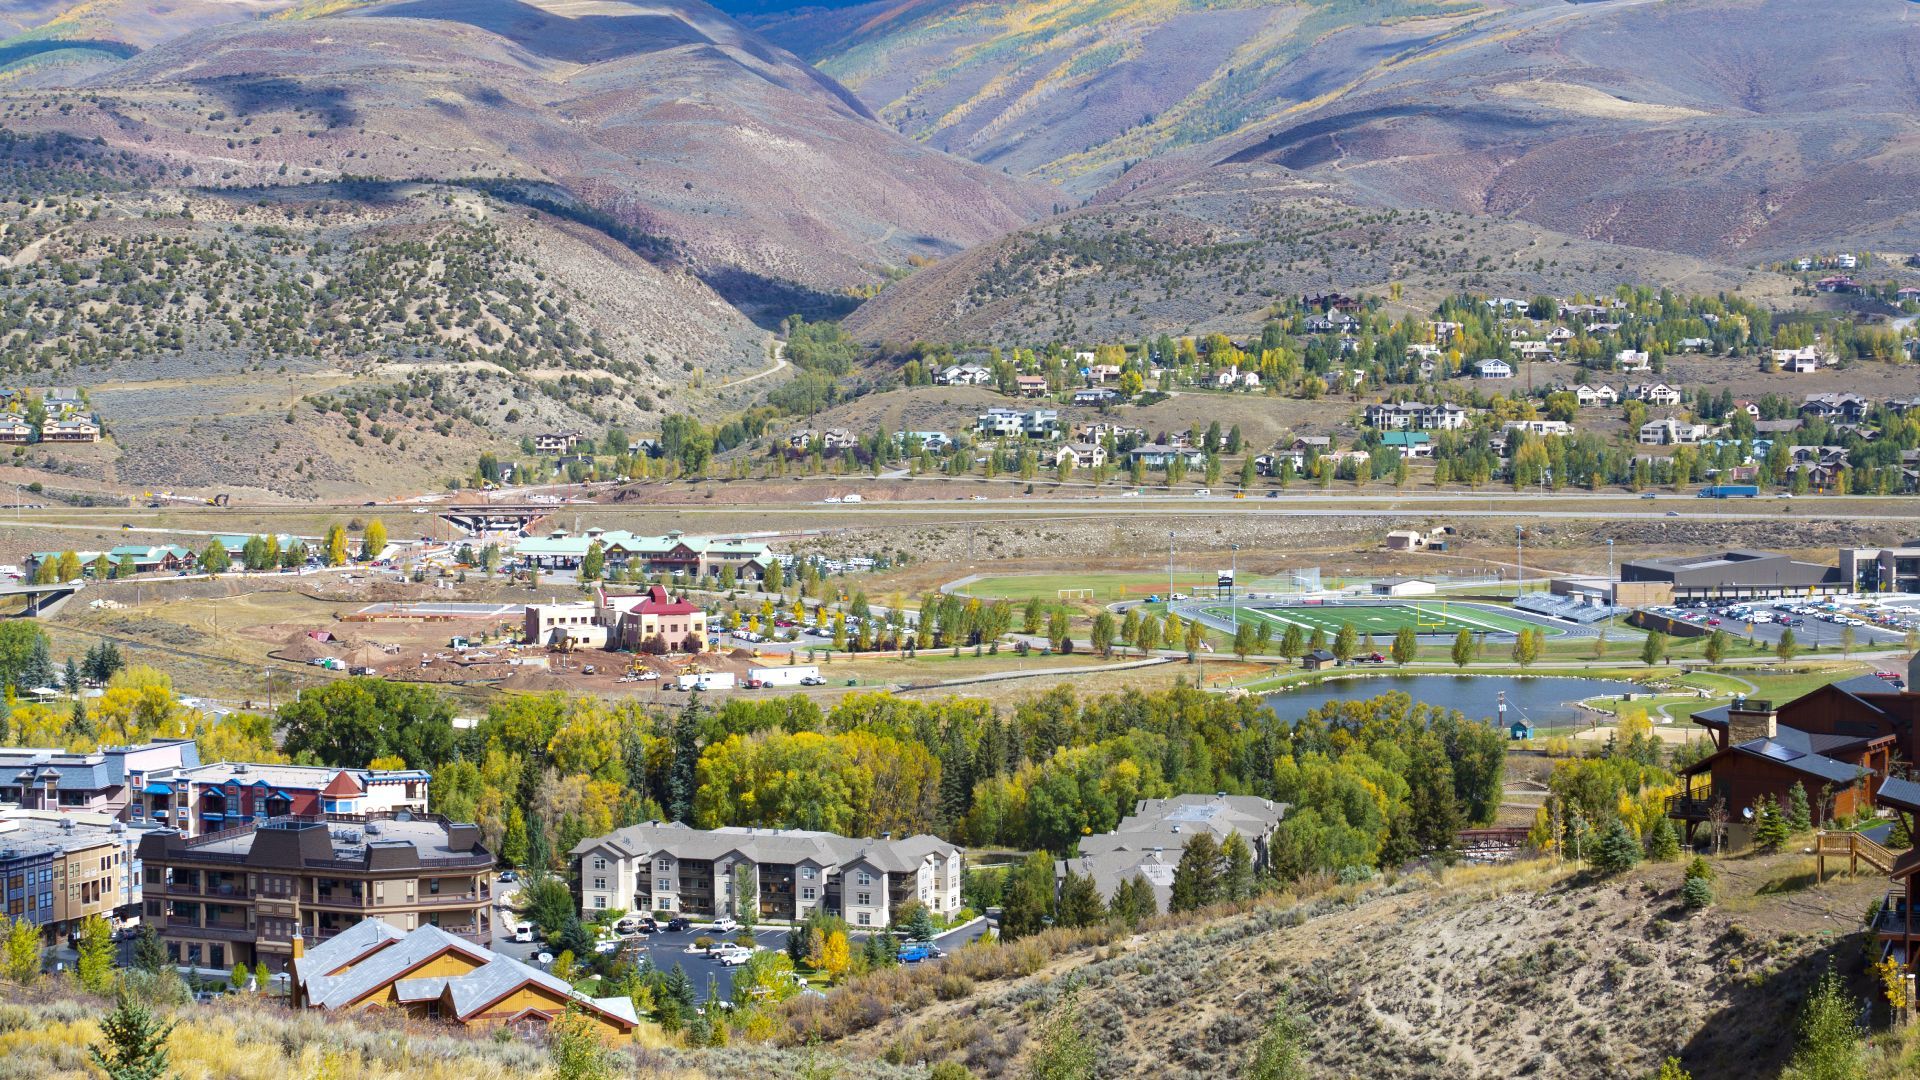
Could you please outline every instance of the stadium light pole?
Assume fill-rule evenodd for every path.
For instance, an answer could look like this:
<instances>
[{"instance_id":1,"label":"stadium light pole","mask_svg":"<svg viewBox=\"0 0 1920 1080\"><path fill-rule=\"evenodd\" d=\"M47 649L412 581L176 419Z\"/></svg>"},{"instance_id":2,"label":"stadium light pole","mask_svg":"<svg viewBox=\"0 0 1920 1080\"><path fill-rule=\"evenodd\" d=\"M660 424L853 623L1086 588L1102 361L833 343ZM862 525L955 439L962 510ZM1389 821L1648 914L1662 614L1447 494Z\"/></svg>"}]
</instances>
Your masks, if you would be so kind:
<instances>
[{"instance_id":1,"label":"stadium light pole","mask_svg":"<svg viewBox=\"0 0 1920 1080\"><path fill-rule=\"evenodd\" d=\"M1167 609L1170 614L1174 589L1174 566L1175 534L1174 530L1169 530L1168 585L1166 600Z\"/></svg>"},{"instance_id":2,"label":"stadium light pole","mask_svg":"<svg viewBox=\"0 0 1920 1080\"><path fill-rule=\"evenodd\" d=\"M1522 552L1523 526L1515 525L1516 539L1516 602L1519 598L1523 589L1524 571L1524 565Z\"/></svg>"},{"instance_id":3,"label":"stadium light pole","mask_svg":"<svg viewBox=\"0 0 1920 1080\"><path fill-rule=\"evenodd\" d=\"M1238 630L1237 603L1238 594L1237 575L1237 553L1239 544L1231 545L1232 556L1230 566L1230 612L1235 629Z\"/></svg>"}]
</instances>

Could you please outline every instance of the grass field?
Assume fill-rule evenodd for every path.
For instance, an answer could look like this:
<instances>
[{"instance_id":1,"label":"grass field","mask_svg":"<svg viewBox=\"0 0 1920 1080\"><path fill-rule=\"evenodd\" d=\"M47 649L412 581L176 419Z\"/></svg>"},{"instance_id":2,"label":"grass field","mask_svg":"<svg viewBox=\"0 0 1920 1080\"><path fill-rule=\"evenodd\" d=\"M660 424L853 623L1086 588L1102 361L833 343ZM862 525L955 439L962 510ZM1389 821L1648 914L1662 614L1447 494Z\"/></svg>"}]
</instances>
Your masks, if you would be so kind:
<instances>
[{"instance_id":1,"label":"grass field","mask_svg":"<svg viewBox=\"0 0 1920 1080\"><path fill-rule=\"evenodd\" d=\"M1036 596L1047 601L1059 599L1062 590L1093 590L1091 599L1103 602L1144 598L1149 595L1167 593L1168 575L1163 572L1140 572L1025 574L985 577L961 587L960 592L985 599L1026 600ZM1216 586L1216 574L1179 571L1173 577L1173 590L1195 596L1203 589L1210 593Z\"/></svg>"},{"instance_id":2,"label":"grass field","mask_svg":"<svg viewBox=\"0 0 1920 1080\"><path fill-rule=\"evenodd\" d=\"M1288 625L1298 626L1306 633L1321 629L1330 639L1344 624L1351 624L1357 633L1390 636L1406 626L1415 626L1417 633L1453 636L1463 629L1475 632L1515 633L1536 624L1457 604L1410 604L1295 606L1280 608L1239 607L1241 620L1266 621L1282 634ZM1232 619L1233 609L1226 605L1206 608L1207 613L1223 619ZM1548 636L1557 636L1562 631L1546 626Z\"/></svg>"}]
</instances>

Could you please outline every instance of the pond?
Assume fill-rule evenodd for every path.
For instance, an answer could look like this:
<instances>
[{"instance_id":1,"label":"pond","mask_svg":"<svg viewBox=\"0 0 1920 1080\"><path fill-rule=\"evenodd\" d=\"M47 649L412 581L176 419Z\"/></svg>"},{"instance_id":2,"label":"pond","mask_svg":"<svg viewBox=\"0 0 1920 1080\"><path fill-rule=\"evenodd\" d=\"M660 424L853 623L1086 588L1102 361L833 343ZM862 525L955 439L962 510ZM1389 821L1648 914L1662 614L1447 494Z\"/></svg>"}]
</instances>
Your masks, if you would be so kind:
<instances>
[{"instance_id":1,"label":"pond","mask_svg":"<svg viewBox=\"0 0 1920 1080\"><path fill-rule=\"evenodd\" d=\"M1630 682L1594 679L1527 676L1411 675L1380 674L1334 679L1268 695L1264 701L1282 718L1297 719L1313 709L1335 700L1362 700L1394 691L1404 692L1416 701L1440 708L1457 709L1472 719L1495 718L1499 694L1505 691L1510 720L1525 718L1537 728L1571 725L1582 717L1576 703L1590 697L1646 692L1645 688Z\"/></svg>"}]
</instances>

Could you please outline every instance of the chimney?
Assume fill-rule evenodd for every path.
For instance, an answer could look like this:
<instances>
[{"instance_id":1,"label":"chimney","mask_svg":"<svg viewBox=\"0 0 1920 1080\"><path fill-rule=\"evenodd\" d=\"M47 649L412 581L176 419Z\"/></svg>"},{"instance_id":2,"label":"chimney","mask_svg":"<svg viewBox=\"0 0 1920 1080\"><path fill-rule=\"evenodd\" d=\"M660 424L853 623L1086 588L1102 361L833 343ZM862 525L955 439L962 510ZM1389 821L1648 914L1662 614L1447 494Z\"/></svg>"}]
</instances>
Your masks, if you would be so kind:
<instances>
[{"instance_id":1,"label":"chimney","mask_svg":"<svg viewBox=\"0 0 1920 1080\"><path fill-rule=\"evenodd\" d=\"M290 942L291 958L296 960L304 957L304 941L297 921L294 927L292 938Z\"/></svg>"},{"instance_id":2,"label":"chimney","mask_svg":"<svg viewBox=\"0 0 1920 1080\"><path fill-rule=\"evenodd\" d=\"M1744 699L1733 702L1728 708L1728 745L1733 746L1756 739L1776 737L1777 732L1777 714L1769 700Z\"/></svg>"}]
</instances>

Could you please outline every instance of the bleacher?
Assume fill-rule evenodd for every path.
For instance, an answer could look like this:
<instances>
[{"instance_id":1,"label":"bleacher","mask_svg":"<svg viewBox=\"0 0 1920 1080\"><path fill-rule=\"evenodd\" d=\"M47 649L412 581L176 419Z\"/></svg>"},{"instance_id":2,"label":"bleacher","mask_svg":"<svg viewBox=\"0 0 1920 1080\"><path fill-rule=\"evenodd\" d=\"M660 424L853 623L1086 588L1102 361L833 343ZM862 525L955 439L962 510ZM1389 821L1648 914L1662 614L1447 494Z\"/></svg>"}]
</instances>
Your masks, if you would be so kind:
<instances>
[{"instance_id":1,"label":"bleacher","mask_svg":"<svg viewBox=\"0 0 1920 1080\"><path fill-rule=\"evenodd\" d=\"M1597 623L1625 612L1625 608L1607 605L1591 605L1573 597L1530 593L1519 596L1513 606L1522 610L1585 625Z\"/></svg>"}]
</instances>

